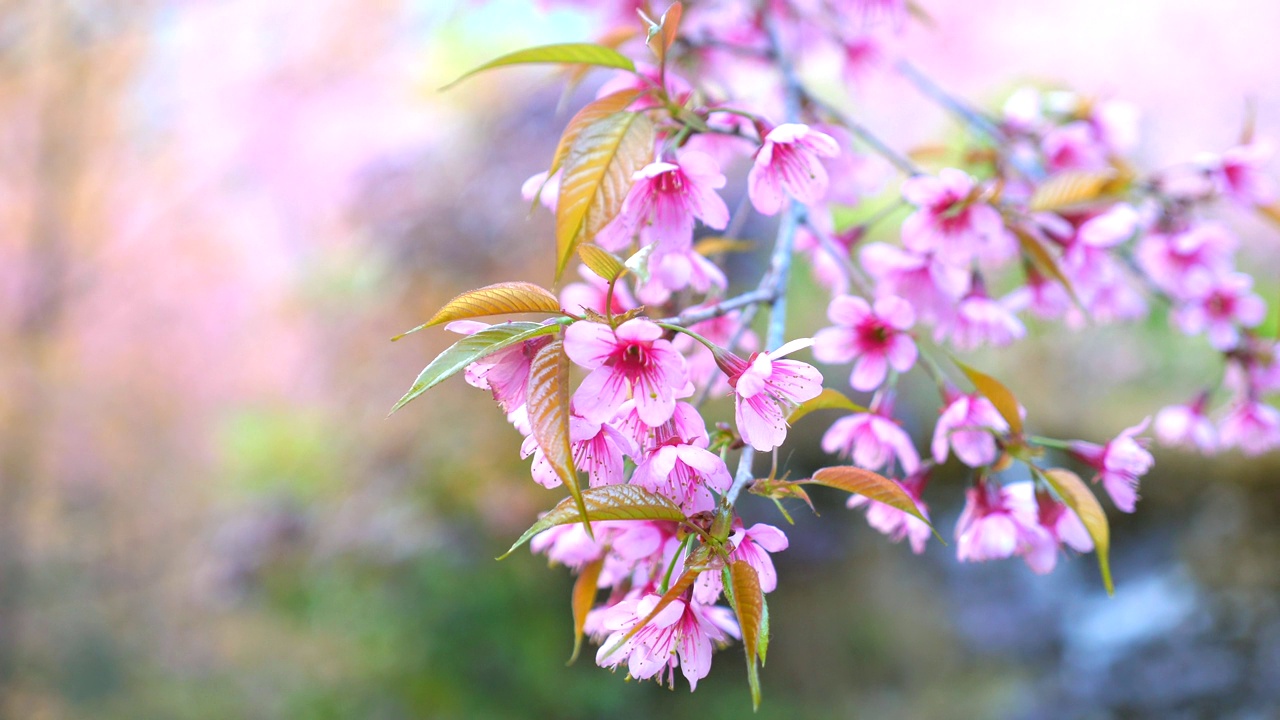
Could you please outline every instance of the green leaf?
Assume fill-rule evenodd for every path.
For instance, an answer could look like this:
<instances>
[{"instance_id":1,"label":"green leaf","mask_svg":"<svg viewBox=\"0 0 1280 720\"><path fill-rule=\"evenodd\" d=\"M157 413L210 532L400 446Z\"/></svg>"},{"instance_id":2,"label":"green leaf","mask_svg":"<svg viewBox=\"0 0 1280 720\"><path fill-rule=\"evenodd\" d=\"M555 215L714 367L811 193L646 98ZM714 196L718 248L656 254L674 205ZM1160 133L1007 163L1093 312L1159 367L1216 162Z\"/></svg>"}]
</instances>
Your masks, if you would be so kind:
<instances>
[{"instance_id":1,"label":"green leaf","mask_svg":"<svg viewBox=\"0 0 1280 720\"><path fill-rule=\"evenodd\" d=\"M733 608L738 620L741 630L747 665L748 679L752 698L753 710L758 710L761 697L758 673L758 664L761 633L764 611L764 599L757 573L751 565L744 560L736 560L729 566L733 590Z\"/></svg>"},{"instance_id":2,"label":"green leaf","mask_svg":"<svg viewBox=\"0 0 1280 720\"><path fill-rule=\"evenodd\" d=\"M557 264L556 277L560 277L579 244L591 241L600 230L616 217L631 186L633 174L653 160L655 129L652 121L642 112L618 112L600 119L585 127L572 144L563 167L556 216Z\"/></svg>"},{"instance_id":3,"label":"green leaf","mask_svg":"<svg viewBox=\"0 0 1280 720\"><path fill-rule=\"evenodd\" d=\"M427 327L462 319L517 313L560 313L559 299L549 291L535 284L526 282L504 282L461 293L447 303L427 322L393 338L395 341Z\"/></svg>"},{"instance_id":4,"label":"green leaf","mask_svg":"<svg viewBox=\"0 0 1280 720\"><path fill-rule=\"evenodd\" d=\"M572 452L570 437L570 416L569 359L563 348L563 341L557 339L540 350L531 362L527 387L527 412L532 433L547 462L556 472L574 500L588 536L592 533Z\"/></svg>"},{"instance_id":5,"label":"green leaf","mask_svg":"<svg viewBox=\"0 0 1280 720\"><path fill-rule=\"evenodd\" d=\"M584 244L578 246L577 251L582 262L594 273L608 282L612 282L627 271L621 259L596 245Z\"/></svg>"},{"instance_id":6,"label":"green leaf","mask_svg":"<svg viewBox=\"0 0 1280 720\"><path fill-rule=\"evenodd\" d=\"M572 654L567 664L575 662L579 654L584 634L584 627L587 616L594 603L597 592L598 579L605 559L601 557L587 564L580 572L573 587L571 603L574 625L574 646Z\"/></svg>"},{"instance_id":7,"label":"green leaf","mask_svg":"<svg viewBox=\"0 0 1280 720\"><path fill-rule=\"evenodd\" d=\"M863 413L870 412L867 408L857 404L838 391L830 388L824 388L818 396L802 404L794 410L787 420L788 424L793 425L800 419L811 413L819 410L834 409Z\"/></svg>"},{"instance_id":8,"label":"green leaf","mask_svg":"<svg viewBox=\"0 0 1280 720\"><path fill-rule=\"evenodd\" d=\"M445 90L476 74L489 69L506 66L524 64L573 64L615 68L635 72L635 65L629 58L610 48L588 43L566 43L541 46L520 50L497 58L467 72L441 89Z\"/></svg>"},{"instance_id":9,"label":"green leaf","mask_svg":"<svg viewBox=\"0 0 1280 720\"><path fill-rule=\"evenodd\" d=\"M929 525L941 542L945 543L926 517L921 512L911 497L898 482L871 471L851 466L838 466L819 469L810 479L797 481L796 484L814 484L830 487L854 494L862 495L871 500L885 504L912 515Z\"/></svg>"},{"instance_id":10,"label":"green leaf","mask_svg":"<svg viewBox=\"0 0 1280 720\"><path fill-rule=\"evenodd\" d=\"M1100 571L1105 587L1109 595L1114 595L1114 587L1109 565L1109 523L1100 503L1084 482L1074 473L1065 469L1051 469L1043 472L1031 465L1033 470L1049 484L1066 505L1076 513L1086 528L1094 544Z\"/></svg>"},{"instance_id":11,"label":"green leaf","mask_svg":"<svg viewBox=\"0 0 1280 720\"><path fill-rule=\"evenodd\" d=\"M581 497L591 521L620 520L661 520L679 522L686 519L682 511L664 497L632 485L612 485L582 490ZM584 516L573 498L566 498L529 528L499 559L505 558L535 535L554 526L580 522Z\"/></svg>"},{"instance_id":12,"label":"green leaf","mask_svg":"<svg viewBox=\"0 0 1280 720\"><path fill-rule=\"evenodd\" d=\"M1020 435L1023 431L1023 425L1018 403L1012 392L996 379L969 366L953 357L953 361L975 386L979 393L987 398L1006 421L1014 433Z\"/></svg>"},{"instance_id":13,"label":"green leaf","mask_svg":"<svg viewBox=\"0 0 1280 720\"><path fill-rule=\"evenodd\" d=\"M528 322L511 322L492 326L460 340L436 357L419 375L410 389L391 409L392 414L426 391L476 361L514 344L540 336L556 332L560 326L556 324L545 325Z\"/></svg>"}]
</instances>

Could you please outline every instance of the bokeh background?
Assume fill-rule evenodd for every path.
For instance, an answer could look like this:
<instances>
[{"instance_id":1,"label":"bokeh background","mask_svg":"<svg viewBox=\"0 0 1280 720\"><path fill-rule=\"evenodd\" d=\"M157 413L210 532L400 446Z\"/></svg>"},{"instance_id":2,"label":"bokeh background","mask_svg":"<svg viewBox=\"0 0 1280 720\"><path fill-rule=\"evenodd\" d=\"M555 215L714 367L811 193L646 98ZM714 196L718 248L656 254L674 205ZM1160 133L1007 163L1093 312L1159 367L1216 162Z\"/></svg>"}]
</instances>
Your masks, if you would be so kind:
<instances>
[{"instance_id":1,"label":"bokeh background","mask_svg":"<svg viewBox=\"0 0 1280 720\"><path fill-rule=\"evenodd\" d=\"M550 283L549 220L519 199L521 181L545 167L564 121L560 79L542 70L495 72L442 95L436 88L470 66L519 46L587 38L592 23L569 11L543 12L535 2L418 0L7 0L0 3L0 714L7 718L73 719L745 717L750 711L739 650L722 653L696 694L623 681L585 660L564 668L571 641L568 572L522 552L500 564L491 560L556 496L534 486L516 452L519 439L483 393L451 381L388 420L386 411L448 337L435 331L388 343L458 291L508 278ZM797 512L791 550L781 554L762 718L1280 718L1280 465L1276 457L1203 459L1160 451L1137 515L1113 518L1117 596L1105 598L1091 558L1072 560L1042 579L1017 562L961 566L935 541L922 559L878 536L834 497L819 497L820 518ZM933 27L911 29L901 43L915 63L952 91L992 104L1019 81L1063 82L1089 94L1131 99L1144 109L1142 162L1153 168L1234 144L1252 100L1261 134L1280 139L1280 5L1270 0L1086 0L1048 5L1007 0L925 0ZM1102 441L1219 373L1207 344L1173 336L1159 316L1139 327L1041 331L1015 349L974 359L1008 381L1045 434ZM871 80L851 99L858 117L903 149L959 132L942 112L889 77ZM1275 299L1278 231L1244 215L1223 215L1241 234L1262 290ZM953 527L963 485L942 475L929 498L944 535ZM798 473L818 466L820 420L796 428L790 461ZM791 322L798 334L822 325L820 293L802 284ZM935 409L926 396L908 397L914 437L924 441ZM782 524L771 505L747 505L749 518ZM760 258L736 258L738 278L754 281ZM571 112L603 78L596 77L567 101ZM727 192L731 207L742 194L741 167Z\"/></svg>"}]
</instances>

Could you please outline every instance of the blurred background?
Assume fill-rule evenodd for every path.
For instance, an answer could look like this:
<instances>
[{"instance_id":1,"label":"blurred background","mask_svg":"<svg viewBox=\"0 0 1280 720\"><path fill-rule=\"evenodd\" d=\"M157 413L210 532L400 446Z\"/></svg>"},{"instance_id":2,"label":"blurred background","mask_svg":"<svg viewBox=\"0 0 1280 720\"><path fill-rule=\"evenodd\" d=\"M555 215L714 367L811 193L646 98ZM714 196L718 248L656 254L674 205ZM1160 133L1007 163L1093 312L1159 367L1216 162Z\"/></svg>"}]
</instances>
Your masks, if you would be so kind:
<instances>
[{"instance_id":1,"label":"blurred background","mask_svg":"<svg viewBox=\"0 0 1280 720\"><path fill-rule=\"evenodd\" d=\"M443 95L435 89L473 65L520 46L589 38L591 22L568 11L543 12L535 2L418 0L8 0L0 3L0 714L38 719L746 717L750 711L739 648L722 653L695 695L610 676L587 658L564 668L571 646L568 573L526 553L491 560L558 495L534 486L517 454L519 438L485 395L455 378L388 420L387 410L448 338L439 330L388 343L458 291L506 279L551 283L549 220L519 198L522 181L547 165L564 121L561 80L544 70L489 73ZM1042 579L1017 562L962 566L934 540L923 559L887 542L833 496L818 497L821 518L799 511L772 604L773 632L760 718L1280 718L1280 462L1159 452L1136 516L1112 516L1117 596L1105 597L1092 558L1076 558ZM1270 0L1086 0L1050 7L1013 0L925 0L934 26L909 30L902 45L914 62L948 89L994 104L1020 80L1064 82L1085 93L1133 100L1144 110L1142 162L1150 169L1235 144L1252 98L1260 134L1280 139L1280 5ZM1162 316L1139 327L1040 332L1013 350L973 360L1008 381L1043 434L1102 442L1165 404L1182 401L1221 370L1206 343L1173 336ZM958 132L942 112L890 78L872 79L853 99L858 116L902 149ZM1245 216L1223 215L1245 237L1245 255L1267 297L1276 298L1279 232ZM942 475L930 487L934 518L949 539L962 495L961 479ZM802 474L821 464L819 419L796 427L790 465ZM799 335L822 325L823 299L803 274L791 325ZM907 398L914 438L925 442L936 408L926 395ZM736 258L739 281L755 282L761 258ZM772 505L747 505L748 518L783 525ZM735 168L726 195L732 208L742 195L744 167ZM596 75L568 101L570 113L606 78Z\"/></svg>"}]
</instances>

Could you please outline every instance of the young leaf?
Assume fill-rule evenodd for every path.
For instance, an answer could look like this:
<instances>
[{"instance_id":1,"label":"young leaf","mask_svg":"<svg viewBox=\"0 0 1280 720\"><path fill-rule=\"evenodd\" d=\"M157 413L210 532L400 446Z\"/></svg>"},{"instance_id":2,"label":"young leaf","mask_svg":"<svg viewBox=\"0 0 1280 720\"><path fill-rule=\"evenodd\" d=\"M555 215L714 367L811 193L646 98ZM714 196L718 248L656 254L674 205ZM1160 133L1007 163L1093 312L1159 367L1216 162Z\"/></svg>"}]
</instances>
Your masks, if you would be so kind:
<instances>
[{"instance_id":1,"label":"young leaf","mask_svg":"<svg viewBox=\"0 0 1280 720\"><path fill-rule=\"evenodd\" d=\"M635 72L634 63L624 55L608 47L586 43L567 43L541 46L520 50L497 58L467 72L441 89L445 90L480 72L497 67L521 64L573 64L615 68Z\"/></svg>"},{"instance_id":2,"label":"young leaf","mask_svg":"<svg viewBox=\"0 0 1280 720\"><path fill-rule=\"evenodd\" d=\"M758 664L764 608L764 598L756 571L746 560L737 560L731 564L730 569L733 591L733 608L738 620L741 630L747 665L748 678L754 709L758 709L761 697L758 673Z\"/></svg>"},{"instance_id":3,"label":"young leaf","mask_svg":"<svg viewBox=\"0 0 1280 720\"><path fill-rule=\"evenodd\" d=\"M648 261L657 243L655 242L641 248L634 254L626 260L624 264L627 270L633 273L637 279L642 283L648 283L650 278Z\"/></svg>"},{"instance_id":4,"label":"young leaf","mask_svg":"<svg viewBox=\"0 0 1280 720\"><path fill-rule=\"evenodd\" d=\"M871 500L882 503L910 514L932 527L927 518L922 514L909 494L895 481L871 471L851 466L838 466L819 469L810 479L797 481L797 484L814 484L835 488L854 494L859 494Z\"/></svg>"},{"instance_id":5,"label":"young leaf","mask_svg":"<svg viewBox=\"0 0 1280 720\"><path fill-rule=\"evenodd\" d=\"M762 613L759 640L759 653L760 663L762 667L766 665L767 655L767 651L770 639L770 623L768 606L766 597L762 594L761 597Z\"/></svg>"},{"instance_id":6,"label":"young leaf","mask_svg":"<svg viewBox=\"0 0 1280 720\"><path fill-rule=\"evenodd\" d=\"M631 485L611 485L601 487L584 489L581 494L582 502L592 521L617 520L659 520L679 522L685 520L683 512L664 497ZM574 498L566 498L529 528L499 559L505 558L535 535L552 527L579 522L584 518Z\"/></svg>"},{"instance_id":7,"label":"young leaf","mask_svg":"<svg viewBox=\"0 0 1280 720\"><path fill-rule=\"evenodd\" d=\"M652 122L644 113L618 112L596 121L585 127L572 144L564 163L556 215L557 258L556 277L561 275L578 245L589 241L616 216L631 186L633 174L653 159L655 130Z\"/></svg>"},{"instance_id":8,"label":"young leaf","mask_svg":"<svg viewBox=\"0 0 1280 720\"><path fill-rule=\"evenodd\" d=\"M623 110L633 102L642 92L637 89L628 89L619 91L598 99L585 106L570 120L559 141L548 176L553 175L563 164L573 143L586 127L599 120Z\"/></svg>"},{"instance_id":9,"label":"young leaf","mask_svg":"<svg viewBox=\"0 0 1280 720\"><path fill-rule=\"evenodd\" d=\"M392 414L427 390L461 370L471 363L512 345L540 336L556 332L560 327L554 324L546 325L528 322L512 322L495 325L463 338L436 357L419 375L410 389L391 409Z\"/></svg>"},{"instance_id":10,"label":"young leaf","mask_svg":"<svg viewBox=\"0 0 1280 720\"><path fill-rule=\"evenodd\" d=\"M541 349L531 362L527 393L527 412L532 433L547 462L556 472L574 500L588 535L592 535L588 514L583 501L570 441L569 378L569 359L564 349L562 340L557 339Z\"/></svg>"},{"instance_id":11,"label":"young leaf","mask_svg":"<svg viewBox=\"0 0 1280 720\"><path fill-rule=\"evenodd\" d=\"M1257 211L1267 219L1280 227L1280 202L1276 202L1269 205L1261 205L1257 206Z\"/></svg>"},{"instance_id":12,"label":"young leaf","mask_svg":"<svg viewBox=\"0 0 1280 720\"><path fill-rule=\"evenodd\" d=\"M1069 279L1065 274L1056 260L1041 243L1032 234L1021 227L1012 224L1011 228L1018 239L1023 250L1031 259L1037 269L1062 285L1075 305L1083 312L1086 310Z\"/></svg>"},{"instance_id":13,"label":"young leaf","mask_svg":"<svg viewBox=\"0 0 1280 720\"><path fill-rule=\"evenodd\" d=\"M521 282L504 282L461 293L447 303L425 323L391 339L397 340L427 327L462 319L516 313L558 313L560 309L559 301L551 292L533 283Z\"/></svg>"},{"instance_id":14,"label":"young leaf","mask_svg":"<svg viewBox=\"0 0 1280 720\"><path fill-rule=\"evenodd\" d=\"M660 19L657 27L651 29L647 42L657 57L660 65L665 65L668 51L676 39L683 10L681 2L674 2L666 11ZM656 48L652 42L655 37L660 38Z\"/></svg>"},{"instance_id":15,"label":"young leaf","mask_svg":"<svg viewBox=\"0 0 1280 720\"><path fill-rule=\"evenodd\" d=\"M595 245L584 244L578 246L577 251L580 259L591 271L610 283L627 271L623 261L607 251Z\"/></svg>"},{"instance_id":16,"label":"young leaf","mask_svg":"<svg viewBox=\"0 0 1280 720\"><path fill-rule=\"evenodd\" d=\"M824 388L818 396L802 404L794 410L787 420L788 424L793 425L800 419L815 411L829 409L837 409L863 413L870 412L867 408L857 404L838 391L830 388Z\"/></svg>"},{"instance_id":17,"label":"young leaf","mask_svg":"<svg viewBox=\"0 0 1280 720\"><path fill-rule=\"evenodd\" d=\"M574 623L574 646L572 654L567 664L575 662L579 654L584 633L584 627L587 616L594 602L597 591L597 585L604 558L602 557L589 563L581 570L573 587L571 603Z\"/></svg>"},{"instance_id":18,"label":"young leaf","mask_svg":"<svg viewBox=\"0 0 1280 720\"><path fill-rule=\"evenodd\" d=\"M676 583L671 586L668 590L659 600L649 614L636 623L625 635L616 642L600 657L605 658L614 654L673 601L688 590L694 583L704 568L694 567L685 571Z\"/></svg>"},{"instance_id":19,"label":"young leaf","mask_svg":"<svg viewBox=\"0 0 1280 720\"><path fill-rule=\"evenodd\" d=\"M1014 434L1021 434L1024 430L1017 400L1010 390L994 378L967 365L953 357L953 361L975 386L979 393L987 398L1009 425Z\"/></svg>"},{"instance_id":20,"label":"young leaf","mask_svg":"<svg viewBox=\"0 0 1280 720\"><path fill-rule=\"evenodd\" d=\"M1059 496L1078 516L1084 525L1093 541L1104 585L1109 595L1114 595L1114 587L1109 565L1109 524L1101 505L1085 483L1073 472L1063 469L1051 469L1040 473Z\"/></svg>"},{"instance_id":21,"label":"young leaf","mask_svg":"<svg viewBox=\"0 0 1280 720\"><path fill-rule=\"evenodd\" d=\"M1097 200L1106 191L1118 175L1115 171L1109 169L1097 171L1067 170L1051 177L1039 186L1033 193L1028 204L1029 209L1034 212L1062 210Z\"/></svg>"},{"instance_id":22,"label":"young leaf","mask_svg":"<svg viewBox=\"0 0 1280 720\"><path fill-rule=\"evenodd\" d=\"M694 251L703 256L709 256L728 253L749 252L754 249L755 245L749 241L723 237L709 237L698 241L694 246Z\"/></svg>"}]
</instances>

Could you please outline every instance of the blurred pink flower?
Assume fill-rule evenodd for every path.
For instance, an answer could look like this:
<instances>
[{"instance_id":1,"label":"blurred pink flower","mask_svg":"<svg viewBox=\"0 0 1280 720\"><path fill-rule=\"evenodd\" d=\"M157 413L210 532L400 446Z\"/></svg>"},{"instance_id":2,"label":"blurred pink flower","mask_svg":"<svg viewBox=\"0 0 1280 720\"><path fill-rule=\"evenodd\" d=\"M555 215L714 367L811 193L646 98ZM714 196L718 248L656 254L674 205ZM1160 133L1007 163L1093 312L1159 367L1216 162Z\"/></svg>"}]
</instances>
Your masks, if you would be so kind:
<instances>
[{"instance_id":1,"label":"blurred pink flower","mask_svg":"<svg viewBox=\"0 0 1280 720\"><path fill-rule=\"evenodd\" d=\"M1173 310L1173 320L1184 333L1191 335L1205 333L1214 348L1221 351L1233 350L1241 340L1240 327L1251 328L1260 325L1266 317L1266 304L1260 297L1251 291L1253 278L1246 273L1233 272L1210 278L1203 276L1186 288L1187 299Z\"/></svg>"},{"instance_id":2,"label":"blurred pink flower","mask_svg":"<svg viewBox=\"0 0 1280 720\"><path fill-rule=\"evenodd\" d=\"M1160 442L1166 445L1191 447L1204 454L1213 454L1217 448L1217 432L1212 422L1204 413L1204 406L1207 396L1203 395L1188 405L1171 405L1160 410L1155 417L1154 430Z\"/></svg>"},{"instance_id":3,"label":"blurred pink flower","mask_svg":"<svg viewBox=\"0 0 1280 720\"><path fill-rule=\"evenodd\" d=\"M916 472L920 465L919 456L908 434L889 416L887 406L881 405L869 413L856 413L839 419L827 430L822 439L822 447L825 452L851 457L856 466L869 470L878 471L888 467L895 457L904 473L909 475Z\"/></svg>"},{"instance_id":4,"label":"blurred pink flower","mask_svg":"<svg viewBox=\"0 0 1280 720\"><path fill-rule=\"evenodd\" d=\"M884 382L889 367L900 373L909 371L917 359L917 348L908 330L914 324L915 314L909 303L896 296L882 296L875 301L874 307L861 298L842 294L831 301L827 314L834 326L822 329L814 337L814 355L819 361L839 365L856 359L850 378L851 387L861 391L872 391Z\"/></svg>"},{"instance_id":5,"label":"blurred pink flower","mask_svg":"<svg viewBox=\"0 0 1280 720\"><path fill-rule=\"evenodd\" d=\"M1275 184L1263 169L1275 153L1273 145L1265 140L1256 140L1250 143L1231 148L1220 155L1204 155L1197 159L1210 175L1217 191L1245 205L1264 205L1273 201L1276 195Z\"/></svg>"},{"instance_id":6,"label":"blurred pink flower","mask_svg":"<svg viewBox=\"0 0 1280 720\"><path fill-rule=\"evenodd\" d=\"M932 532L927 523L910 514L889 505L868 499L864 496L855 494L850 496L846 504L848 508L866 507L866 518L869 525L876 530L888 536L891 542L899 542L907 538L914 554L924 553L925 545ZM929 517L928 508L921 497L925 478L923 474L915 474L899 482L904 491L912 498L922 515Z\"/></svg>"},{"instance_id":7,"label":"blurred pink flower","mask_svg":"<svg viewBox=\"0 0 1280 720\"><path fill-rule=\"evenodd\" d=\"M1280 447L1280 412L1273 407L1252 399L1248 399L1236 404L1221 421L1219 430L1222 448L1238 448L1245 454L1251 456L1259 455Z\"/></svg>"},{"instance_id":8,"label":"blurred pink flower","mask_svg":"<svg viewBox=\"0 0 1280 720\"><path fill-rule=\"evenodd\" d=\"M982 481L966 491L966 503L956 527L957 556L960 561L982 561L1007 558L1017 553L1033 552L1052 540L1038 522L1038 514L1031 482L1003 486Z\"/></svg>"},{"instance_id":9,"label":"blurred pink flower","mask_svg":"<svg viewBox=\"0 0 1280 720\"><path fill-rule=\"evenodd\" d=\"M980 395L956 395L942 412L936 426L931 445L932 456L939 465L945 462L949 453L949 449L953 449L960 460L971 467L979 467L993 463L997 457L996 435L1002 435L1011 431L1008 424L988 399Z\"/></svg>"},{"instance_id":10,"label":"blurred pink flower","mask_svg":"<svg viewBox=\"0 0 1280 720\"><path fill-rule=\"evenodd\" d=\"M1136 503L1139 478L1148 472L1154 463L1154 459L1146 447L1147 439L1134 437L1145 431L1150 422L1149 417L1138 424L1126 429L1104 446L1082 441L1071 442L1071 451L1079 458L1097 471L1094 482L1101 481L1118 510L1128 513L1134 512Z\"/></svg>"},{"instance_id":11,"label":"blurred pink flower","mask_svg":"<svg viewBox=\"0 0 1280 720\"><path fill-rule=\"evenodd\" d=\"M1005 231L998 210L977 200L978 191L975 179L960 170L945 167L937 177L917 176L904 181L901 188L902 196L918 209L903 221L901 232L903 245L910 250L920 253L935 252L941 261L950 265L964 267L983 250L983 246Z\"/></svg>"}]
</instances>

